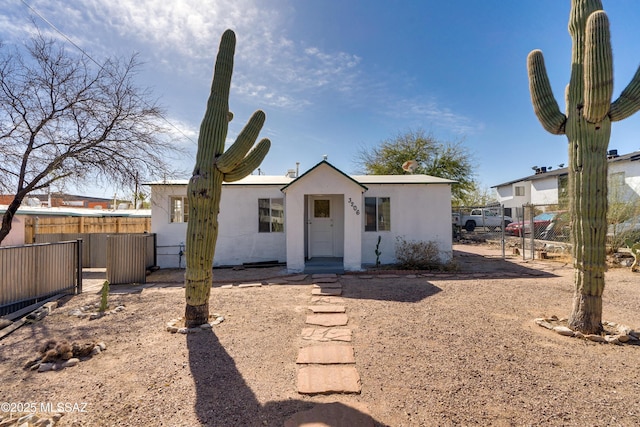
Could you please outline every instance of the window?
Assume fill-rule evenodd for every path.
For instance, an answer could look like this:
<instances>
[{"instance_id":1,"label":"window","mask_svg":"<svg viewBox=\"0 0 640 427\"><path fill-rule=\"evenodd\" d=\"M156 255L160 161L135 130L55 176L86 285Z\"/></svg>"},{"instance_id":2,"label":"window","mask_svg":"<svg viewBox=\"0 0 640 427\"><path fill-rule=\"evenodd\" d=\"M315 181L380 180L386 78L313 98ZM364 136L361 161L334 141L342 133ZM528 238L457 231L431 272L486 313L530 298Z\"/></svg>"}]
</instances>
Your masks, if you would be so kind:
<instances>
[{"instance_id":1,"label":"window","mask_svg":"<svg viewBox=\"0 0 640 427\"><path fill-rule=\"evenodd\" d=\"M171 223L184 223L188 222L188 197L170 197L170 211L171 215L170 220Z\"/></svg>"},{"instance_id":2,"label":"window","mask_svg":"<svg viewBox=\"0 0 640 427\"><path fill-rule=\"evenodd\" d=\"M391 222L390 219L390 197L382 197L378 198L374 197L365 197L365 231L389 231Z\"/></svg>"},{"instance_id":3,"label":"window","mask_svg":"<svg viewBox=\"0 0 640 427\"><path fill-rule=\"evenodd\" d=\"M284 232L284 213L283 198L275 198L273 199L258 199L259 223L259 232Z\"/></svg>"},{"instance_id":4,"label":"window","mask_svg":"<svg viewBox=\"0 0 640 427\"><path fill-rule=\"evenodd\" d=\"M314 200L314 218L331 218L330 211L330 200Z\"/></svg>"},{"instance_id":5,"label":"window","mask_svg":"<svg viewBox=\"0 0 640 427\"><path fill-rule=\"evenodd\" d=\"M525 197L525 187L523 186L515 186L515 196Z\"/></svg>"}]
</instances>

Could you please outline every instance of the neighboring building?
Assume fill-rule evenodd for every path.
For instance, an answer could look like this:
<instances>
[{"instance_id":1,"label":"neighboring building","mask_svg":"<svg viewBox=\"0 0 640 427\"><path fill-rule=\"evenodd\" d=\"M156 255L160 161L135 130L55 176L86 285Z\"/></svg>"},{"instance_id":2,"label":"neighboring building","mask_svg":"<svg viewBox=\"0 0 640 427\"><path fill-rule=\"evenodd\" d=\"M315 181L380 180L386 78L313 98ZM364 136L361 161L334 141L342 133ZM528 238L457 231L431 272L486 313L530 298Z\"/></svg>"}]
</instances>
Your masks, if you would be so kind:
<instances>
[{"instance_id":1,"label":"neighboring building","mask_svg":"<svg viewBox=\"0 0 640 427\"><path fill-rule=\"evenodd\" d=\"M564 167L556 170L549 170L545 168L538 168L535 174L530 176L494 186L499 201L512 216L518 216L516 209L520 208L526 204L540 205L559 204L567 196L568 168ZM632 200L640 196L640 151L624 155L618 155L616 150L609 151L608 175L610 196Z\"/></svg>"},{"instance_id":2,"label":"neighboring building","mask_svg":"<svg viewBox=\"0 0 640 427\"><path fill-rule=\"evenodd\" d=\"M99 221L109 221L109 217L117 222L121 218L140 218L133 221L142 222L142 218L147 218L146 223L151 214L150 210L108 210L64 207L56 208L50 208L38 206L29 206L23 204L16 213L12 221L12 227L6 238L1 242L0 246L9 246L22 245L26 243L32 243L32 241L26 241L26 238L32 238L37 234L48 234L52 228L61 229L73 228L73 233L79 232L78 228L86 228L100 217L104 219ZM0 218L5 214L8 205L0 205ZM93 227L99 229L100 225Z\"/></svg>"},{"instance_id":3,"label":"neighboring building","mask_svg":"<svg viewBox=\"0 0 640 427\"><path fill-rule=\"evenodd\" d=\"M22 203L23 206L38 207L65 207L76 208L99 209L114 209L114 199L101 198L73 195L62 193L52 193L50 194L29 194ZM14 200L14 195L0 195L0 205L8 205ZM117 203L119 209L126 209L129 203L118 200Z\"/></svg>"},{"instance_id":4,"label":"neighboring building","mask_svg":"<svg viewBox=\"0 0 640 427\"><path fill-rule=\"evenodd\" d=\"M345 270L358 271L366 264L375 264L377 238L381 236L381 263L394 263L396 238L401 237L409 241L435 241L440 249L442 262L449 262L452 257L451 205L451 185L454 181L423 175L382 175L348 176L324 160L300 176L249 176L237 182L223 184L219 216L219 230L214 261L215 266L272 261L284 262L290 272L304 271L306 259L329 258L340 260ZM157 262L160 267L184 267L184 245L188 220L187 181L151 182L152 220L152 232L157 234Z\"/></svg>"}]
</instances>

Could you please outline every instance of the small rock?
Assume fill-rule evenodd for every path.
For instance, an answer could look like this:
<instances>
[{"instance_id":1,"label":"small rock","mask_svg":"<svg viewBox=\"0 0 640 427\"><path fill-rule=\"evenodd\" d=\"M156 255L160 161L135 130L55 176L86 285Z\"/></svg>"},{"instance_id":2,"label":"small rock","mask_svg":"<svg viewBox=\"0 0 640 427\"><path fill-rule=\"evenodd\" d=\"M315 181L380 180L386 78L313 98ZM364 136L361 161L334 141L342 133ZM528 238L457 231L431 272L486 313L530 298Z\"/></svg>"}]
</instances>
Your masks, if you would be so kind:
<instances>
[{"instance_id":1,"label":"small rock","mask_svg":"<svg viewBox=\"0 0 640 427\"><path fill-rule=\"evenodd\" d=\"M183 334L187 334L188 332L188 328L184 327L182 327L177 329L177 332Z\"/></svg>"},{"instance_id":2,"label":"small rock","mask_svg":"<svg viewBox=\"0 0 640 427\"><path fill-rule=\"evenodd\" d=\"M557 326L553 328L554 331L559 334L565 336L574 336L574 331L567 327L563 326Z\"/></svg>"},{"instance_id":3,"label":"small rock","mask_svg":"<svg viewBox=\"0 0 640 427\"><path fill-rule=\"evenodd\" d=\"M80 361L78 358L72 358L62 363L62 367L65 368L76 366Z\"/></svg>"},{"instance_id":4,"label":"small rock","mask_svg":"<svg viewBox=\"0 0 640 427\"><path fill-rule=\"evenodd\" d=\"M219 316L212 322L209 323L213 326L220 324L224 321L224 317L223 316Z\"/></svg>"},{"instance_id":5,"label":"small rock","mask_svg":"<svg viewBox=\"0 0 640 427\"><path fill-rule=\"evenodd\" d=\"M29 414L18 418L17 423L17 425L20 425L24 423L34 422L37 421L38 417L37 418L36 414Z\"/></svg>"},{"instance_id":6,"label":"small rock","mask_svg":"<svg viewBox=\"0 0 640 427\"><path fill-rule=\"evenodd\" d=\"M65 414L63 413L56 413L52 416L52 420L55 422L58 422L62 417Z\"/></svg>"},{"instance_id":7,"label":"small rock","mask_svg":"<svg viewBox=\"0 0 640 427\"><path fill-rule=\"evenodd\" d=\"M584 337L588 340L595 342L605 342L605 337L604 339L601 335L593 334L584 335L586 336Z\"/></svg>"},{"instance_id":8,"label":"small rock","mask_svg":"<svg viewBox=\"0 0 640 427\"><path fill-rule=\"evenodd\" d=\"M547 319L539 318L537 319L535 319L535 323L547 329L553 330L554 327L550 323L545 320Z\"/></svg>"},{"instance_id":9,"label":"small rock","mask_svg":"<svg viewBox=\"0 0 640 427\"><path fill-rule=\"evenodd\" d=\"M178 328L174 326L167 326L166 330L169 332L173 333L177 333L178 332Z\"/></svg>"},{"instance_id":10,"label":"small rock","mask_svg":"<svg viewBox=\"0 0 640 427\"><path fill-rule=\"evenodd\" d=\"M616 344L621 344L617 336L611 335L606 335L604 338L607 343Z\"/></svg>"},{"instance_id":11,"label":"small rock","mask_svg":"<svg viewBox=\"0 0 640 427\"><path fill-rule=\"evenodd\" d=\"M38 372L45 372L50 371L54 368L55 364L53 363L41 363L38 368Z\"/></svg>"},{"instance_id":12,"label":"small rock","mask_svg":"<svg viewBox=\"0 0 640 427\"><path fill-rule=\"evenodd\" d=\"M228 285L223 285L222 284L221 289L228 289L233 288L233 285L232 284L226 284Z\"/></svg>"},{"instance_id":13,"label":"small rock","mask_svg":"<svg viewBox=\"0 0 640 427\"><path fill-rule=\"evenodd\" d=\"M212 327L213 326L209 323L207 323L200 325L200 328L203 329L211 329Z\"/></svg>"},{"instance_id":14,"label":"small rock","mask_svg":"<svg viewBox=\"0 0 640 427\"><path fill-rule=\"evenodd\" d=\"M621 335L617 335L617 338L620 343L626 343L630 341L630 339L629 335L623 334L619 334Z\"/></svg>"},{"instance_id":15,"label":"small rock","mask_svg":"<svg viewBox=\"0 0 640 427\"><path fill-rule=\"evenodd\" d=\"M125 310L125 306L121 305L120 305L114 308L116 309L112 310L116 312L121 312Z\"/></svg>"},{"instance_id":16,"label":"small rock","mask_svg":"<svg viewBox=\"0 0 640 427\"><path fill-rule=\"evenodd\" d=\"M39 419L38 421L34 423L34 427L52 427L56 424L55 423L53 420L44 418L43 419Z\"/></svg>"},{"instance_id":17,"label":"small rock","mask_svg":"<svg viewBox=\"0 0 640 427\"><path fill-rule=\"evenodd\" d=\"M107 350L106 349L106 344L103 342L99 342L96 344L99 348L100 346L101 351Z\"/></svg>"},{"instance_id":18,"label":"small rock","mask_svg":"<svg viewBox=\"0 0 640 427\"><path fill-rule=\"evenodd\" d=\"M70 316L82 317L85 315L83 311L80 309L73 309L67 313L69 317Z\"/></svg>"},{"instance_id":19,"label":"small rock","mask_svg":"<svg viewBox=\"0 0 640 427\"><path fill-rule=\"evenodd\" d=\"M584 334L580 333L582 332L576 331L574 333L574 337L579 338L584 338Z\"/></svg>"},{"instance_id":20,"label":"small rock","mask_svg":"<svg viewBox=\"0 0 640 427\"><path fill-rule=\"evenodd\" d=\"M92 350L90 354L90 356L93 356L101 353L101 349L100 347L96 345Z\"/></svg>"}]
</instances>

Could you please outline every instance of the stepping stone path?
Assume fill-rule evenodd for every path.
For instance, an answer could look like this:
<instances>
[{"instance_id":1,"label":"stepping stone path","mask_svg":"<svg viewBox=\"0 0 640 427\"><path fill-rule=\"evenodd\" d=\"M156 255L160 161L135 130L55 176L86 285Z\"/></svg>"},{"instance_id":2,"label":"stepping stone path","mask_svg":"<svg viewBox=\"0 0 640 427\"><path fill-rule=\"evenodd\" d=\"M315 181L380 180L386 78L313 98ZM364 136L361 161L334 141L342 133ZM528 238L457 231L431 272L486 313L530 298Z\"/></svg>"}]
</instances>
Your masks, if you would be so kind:
<instances>
[{"instance_id":1,"label":"stepping stone path","mask_svg":"<svg viewBox=\"0 0 640 427\"><path fill-rule=\"evenodd\" d=\"M336 274L319 274L312 276L311 303L305 323L311 327L304 328L302 332L302 338L311 344L300 349L296 363L299 365L297 386L299 393L306 394L359 393L361 389L360 378L355 366L354 348L348 344L352 338L352 330L343 327L348 325L349 319L345 306L341 303L343 298L335 298L342 294L342 286Z\"/></svg>"},{"instance_id":2,"label":"stepping stone path","mask_svg":"<svg viewBox=\"0 0 640 427\"><path fill-rule=\"evenodd\" d=\"M352 330L344 327L350 321L341 297L342 287L336 275L322 274L311 276L314 282L311 292L311 303L308 307L309 312L305 322L309 327L302 329L302 339L311 343L300 348L296 362L299 366L297 378L297 392L306 395L361 393L360 377L356 367L354 347L348 344L352 341ZM331 403L320 403L312 409L294 414L285 421L285 427L359 426L375 426L366 408L356 408L337 402Z\"/></svg>"}]
</instances>

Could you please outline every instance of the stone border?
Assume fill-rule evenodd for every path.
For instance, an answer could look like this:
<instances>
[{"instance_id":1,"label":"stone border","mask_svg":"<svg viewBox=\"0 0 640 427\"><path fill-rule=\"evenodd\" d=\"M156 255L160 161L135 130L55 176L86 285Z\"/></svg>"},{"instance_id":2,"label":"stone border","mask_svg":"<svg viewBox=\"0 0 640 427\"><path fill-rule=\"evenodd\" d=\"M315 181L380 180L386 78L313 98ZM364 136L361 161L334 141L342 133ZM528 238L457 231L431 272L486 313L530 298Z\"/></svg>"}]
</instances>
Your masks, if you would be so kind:
<instances>
[{"instance_id":1,"label":"stone border","mask_svg":"<svg viewBox=\"0 0 640 427\"><path fill-rule=\"evenodd\" d=\"M625 325L621 325L614 322L602 321L603 325L614 329L616 333L603 335L597 334L583 334L579 331L575 331L566 326L557 323L567 323L569 319L563 318L560 319L555 315L549 318L537 318L533 320L537 325L555 332L560 335L565 336L585 339L594 342L616 344L623 344L632 341L636 341L640 340L640 333Z\"/></svg>"},{"instance_id":2,"label":"stone border","mask_svg":"<svg viewBox=\"0 0 640 427\"><path fill-rule=\"evenodd\" d=\"M210 322L206 323L194 328L181 327L175 326L180 322L184 322L184 317L176 318L173 319L166 324L166 331L175 334L175 333L184 334L197 333L206 330L212 329L212 327L221 323L225 320L224 316L215 313L209 315Z\"/></svg>"}]
</instances>

